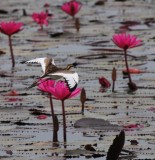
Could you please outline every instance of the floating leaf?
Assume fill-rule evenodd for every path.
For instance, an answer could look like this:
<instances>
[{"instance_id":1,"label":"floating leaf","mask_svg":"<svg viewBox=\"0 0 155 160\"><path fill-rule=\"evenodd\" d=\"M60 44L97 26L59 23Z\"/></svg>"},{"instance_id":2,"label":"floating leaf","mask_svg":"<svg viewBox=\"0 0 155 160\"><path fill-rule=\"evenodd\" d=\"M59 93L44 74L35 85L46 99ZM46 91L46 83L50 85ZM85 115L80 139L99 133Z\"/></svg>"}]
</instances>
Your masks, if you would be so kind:
<instances>
[{"instance_id":1,"label":"floating leaf","mask_svg":"<svg viewBox=\"0 0 155 160\"><path fill-rule=\"evenodd\" d=\"M107 130L117 130L123 128L117 125L110 124L109 122L102 119L92 118L83 118L78 120L77 120L74 125L74 127L79 128L90 128L94 129Z\"/></svg>"}]
</instances>

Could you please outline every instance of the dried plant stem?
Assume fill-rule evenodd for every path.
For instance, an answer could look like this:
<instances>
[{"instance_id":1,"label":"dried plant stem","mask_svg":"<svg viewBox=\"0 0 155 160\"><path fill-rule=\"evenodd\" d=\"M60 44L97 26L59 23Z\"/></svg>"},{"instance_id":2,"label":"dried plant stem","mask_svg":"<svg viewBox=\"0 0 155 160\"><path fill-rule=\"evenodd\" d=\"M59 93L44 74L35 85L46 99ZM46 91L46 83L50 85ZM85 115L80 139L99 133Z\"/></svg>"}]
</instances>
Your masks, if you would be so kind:
<instances>
[{"instance_id":1,"label":"dried plant stem","mask_svg":"<svg viewBox=\"0 0 155 160\"><path fill-rule=\"evenodd\" d=\"M63 118L63 132L64 142L68 141L67 140L66 133L66 120L65 111L64 100L61 100L62 104L62 108Z\"/></svg>"},{"instance_id":2,"label":"dried plant stem","mask_svg":"<svg viewBox=\"0 0 155 160\"><path fill-rule=\"evenodd\" d=\"M11 56L12 62L12 67L16 66L15 65L15 61L13 51L12 44L12 40L10 35L9 37L9 43Z\"/></svg>"},{"instance_id":3,"label":"dried plant stem","mask_svg":"<svg viewBox=\"0 0 155 160\"><path fill-rule=\"evenodd\" d=\"M84 115L84 103L86 102L82 102L82 111L81 109L82 115Z\"/></svg>"},{"instance_id":4,"label":"dried plant stem","mask_svg":"<svg viewBox=\"0 0 155 160\"><path fill-rule=\"evenodd\" d=\"M115 88L115 84L116 78L117 76L115 67L113 67L112 74L112 82L113 80L112 88L112 92L114 92Z\"/></svg>"},{"instance_id":5,"label":"dried plant stem","mask_svg":"<svg viewBox=\"0 0 155 160\"><path fill-rule=\"evenodd\" d=\"M86 99L86 93L84 88L82 88L80 98L80 102L81 100L82 105L81 112L83 116L84 114L84 106Z\"/></svg>"},{"instance_id":6,"label":"dried plant stem","mask_svg":"<svg viewBox=\"0 0 155 160\"><path fill-rule=\"evenodd\" d=\"M113 81L112 88L112 92L114 92L115 88L115 81Z\"/></svg>"},{"instance_id":7,"label":"dried plant stem","mask_svg":"<svg viewBox=\"0 0 155 160\"><path fill-rule=\"evenodd\" d=\"M127 58L127 50L125 48L124 52L125 58L125 62L128 75L129 81L129 83L132 83L131 75L130 75L128 63Z\"/></svg>"},{"instance_id":8,"label":"dried plant stem","mask_svg":"<svg viewBox=\"0 0 155 160\"><path fill-rule=\"evenodd\" d=\"M79 18L75 18L75 27L77 31L78 33L80 29L80 23Z\"/></svg>"}]
</instances>

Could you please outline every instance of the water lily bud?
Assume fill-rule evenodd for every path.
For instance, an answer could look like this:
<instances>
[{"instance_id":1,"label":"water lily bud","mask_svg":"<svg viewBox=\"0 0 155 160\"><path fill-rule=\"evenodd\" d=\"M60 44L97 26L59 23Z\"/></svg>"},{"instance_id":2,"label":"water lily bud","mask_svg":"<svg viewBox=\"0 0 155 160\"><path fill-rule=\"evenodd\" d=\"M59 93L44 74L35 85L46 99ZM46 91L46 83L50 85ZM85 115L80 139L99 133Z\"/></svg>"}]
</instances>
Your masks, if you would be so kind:
<instances>
[{"instance_id":1,"label":"water lily bud","mask_svg":"<svg viewBox=\"0 0 155 160\"><path fill-rule=\"evenodd\" d=\"M80 99L81 103L85 103L86 99L86 93L84 88L82 88L81 91Z\"/></svg>"},{"instance_id":2,"label":"water lily bud","mask_svg":"<svg viewBox=\"0 0 155 160\"><path fill-rule=\"evenodd\" d=\"M116 81L116 78L117 76L115 67L113 67L112 74L112 80L115 81Z\"/></svg>"},{"instance_id":3,"label":"water lily bud","mask_svg":"<svg viewBox=\"0 0 155 160\"><path fill-rule=\"evenodd\" d=\"M100 83L102 87L107 88L109 88L111 85L109 81L104 77L103 76L98 78L99 82Z\"/></svg>"}]
</instances>

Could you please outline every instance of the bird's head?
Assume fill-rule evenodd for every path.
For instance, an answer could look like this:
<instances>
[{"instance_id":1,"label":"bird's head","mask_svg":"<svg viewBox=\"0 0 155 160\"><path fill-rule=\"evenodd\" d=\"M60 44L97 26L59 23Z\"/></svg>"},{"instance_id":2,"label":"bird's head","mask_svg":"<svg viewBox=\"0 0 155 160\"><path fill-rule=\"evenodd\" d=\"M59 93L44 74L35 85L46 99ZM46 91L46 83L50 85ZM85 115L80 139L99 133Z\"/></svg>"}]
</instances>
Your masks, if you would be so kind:
<instances>
[{"instance_id":1,"label":"bird's head","mask_svg":"<svg viewBox=\"0 0 155 160\"><path fill-rule=\"evenodd\" d=\"M76 68L77 64L75 63L71 63L73 64L68 64L66 68L66 70L70 70L72 68Z\"/></svg>"}]
</instances>

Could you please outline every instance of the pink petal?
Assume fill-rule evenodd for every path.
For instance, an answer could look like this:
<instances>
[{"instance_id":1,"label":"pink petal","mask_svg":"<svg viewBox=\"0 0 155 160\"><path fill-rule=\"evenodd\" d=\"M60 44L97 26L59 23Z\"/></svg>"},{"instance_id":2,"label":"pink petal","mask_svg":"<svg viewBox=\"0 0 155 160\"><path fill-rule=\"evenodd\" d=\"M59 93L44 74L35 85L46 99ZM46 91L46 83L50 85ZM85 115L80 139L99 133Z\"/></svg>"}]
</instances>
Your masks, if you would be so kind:
<instances>
[{"instance_id":1,"label":"pink petal","mask_svg":"<svg viewBox=\"0 0 155 160\"><path fill-rule=\"evenodd\" d=\"M72 16L76 16L74 15L77 14L81 8L82 6L83 5L79 2L74 0L74 1L67 2L62 5L61 9L68 14Z\"/></svg>"},{"instance_id":2,"label":"pink petal","mask_svg":"<svg viewBox=\"0 0 155 160\"><path fill-rule=\"evenodd\" d=\"M113 41L118 47L123 48L122 42L119 36L116 35L113 39Z\"/></svg>"},{"instance_id":3,"label":"pink petal","mask_svg":"<svg viewBox=\"0 0 155 160\"><path fill-rule=\"evenodd\" d=\"M81 10L82 4L80 2L74 1L73 0L74 10L74 15L79 12L80 8Z\"/></svg>"},{"instance_id":4,"label":"pink petal","mask_svg":"<svg viewBox=\"0 0 155 160\"><path fill-rule=\"evenodd\" d=\"M31 17L32 17L35 22L41 25L45 24L47 27L48 23L48 21L47 21L48 19L48 15L43 11L39 13L33 13Z\"/></svg>"},{"instance_id":5,"label":"pink petal","mask_svg":"<svg viewBox=\"0 0 155 160\"><path fill-rule=\"evenodd\" d=\"M78 96L76 95L80 94L81 90L82 89L79 88L75 89L72 93L71 91L71 95L67 98L72 98Z\"/></svg>"},{"instance_id":6,"label":"pink petal","mask_svg":"<svg viewBox=\"0 0 155 160\"><path fill-rule=\"evenodd\" d=\"M69 97L71 93L70 92L68 88L69 87L67 87L65 82L59 81L56 85L55 87L57 88L57 97L58 95L60 99L63 100Z\"/></svg>"},{"instance_id":7,"label":"pink petal","mask_svg":"<svg viewBox=\"0 0 155 160\"><path fill-rule=\"evenodd\" d=\"M1 22L0 25L0 31L5 34L10 36L22 30L23 23L19 22L9 21L11 22Z\"/></svg>"},{"instance_id":8,"label":"pink petal","mask_svg":"<svg viewBox=\"0 0 155 160\"><path fill-rule=\"evenodd\" d=\"M113 37L113 41L119 48L123 48L124 46L122 42L122 38L118 35L115 35L114 39Z\"/></svg>"},{"instance_id":9,"label":"pink petal","mask_svg":"<svg viewBox=\"0 0 155 160\"><path fill-rule=\"evenodd\" d=\"M116 34L114 35L112 40L113 40L114 43L119 47L125 49L132 48L142 45L142 41L141 40L137 40L137 37L135 35L125 34L127 33L123 33L121 34Z\"/></svg>"},{"instance_id":10,"label":"pink petal","mask_svg":"<svg viewBox=\"0 0 155 160\"><path fill-rule=\"evenodd\" d=\"M71 11L70 6L67 2L67 4L64 4L61 8L63 11L71 15Z\"/></svg>"},{"instance_id":11,"label":"pink petal","mask_svg":"<svg viewBox=\"0 0 155 160\"><path fill-rule=\"evenodd\" d=\"M38 89L39 89L45 92L49 92L49 87L53 87L55 83L55 81L53 80L48 80L42 79L38 81L39 85L38 84Z\"/></svg>"}]
</instances>

